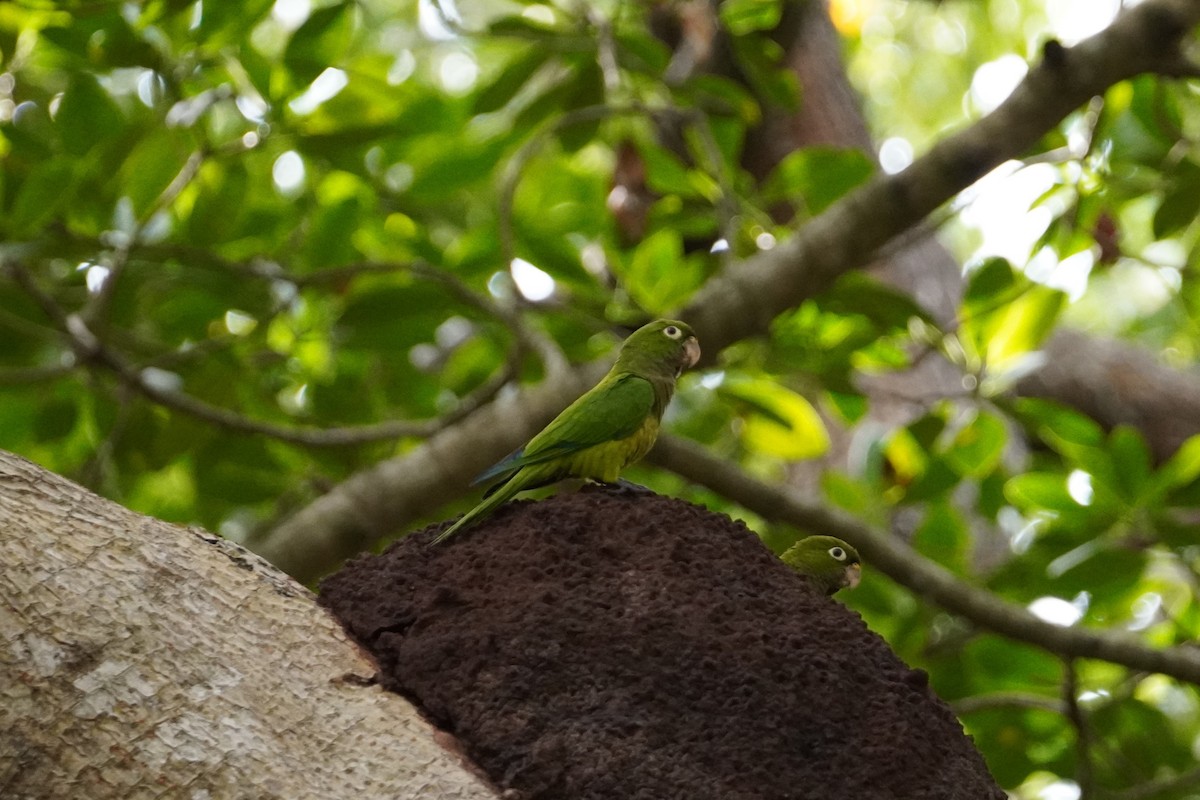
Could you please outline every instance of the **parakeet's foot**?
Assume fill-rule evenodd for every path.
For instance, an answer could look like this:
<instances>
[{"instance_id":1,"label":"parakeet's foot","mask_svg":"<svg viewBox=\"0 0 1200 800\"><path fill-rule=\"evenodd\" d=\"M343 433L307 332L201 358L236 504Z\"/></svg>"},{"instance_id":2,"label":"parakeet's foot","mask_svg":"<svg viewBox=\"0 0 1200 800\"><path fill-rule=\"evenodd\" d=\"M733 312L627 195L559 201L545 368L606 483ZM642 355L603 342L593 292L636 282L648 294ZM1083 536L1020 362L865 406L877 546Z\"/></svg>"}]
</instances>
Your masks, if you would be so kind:
<instances>
[{"instance_id":1,"label":"parakeet's foot","mask_svg":"<svg viewBox=\"0 0 1200 800\"><path fill-rule=\"evenodd\" d=\"M620 478L614 483L603 483L603 485L612 489L619 494L628 494L634 496L652 495L656 494L653 490L645 486Z\"/></svg>"}]
</instances>

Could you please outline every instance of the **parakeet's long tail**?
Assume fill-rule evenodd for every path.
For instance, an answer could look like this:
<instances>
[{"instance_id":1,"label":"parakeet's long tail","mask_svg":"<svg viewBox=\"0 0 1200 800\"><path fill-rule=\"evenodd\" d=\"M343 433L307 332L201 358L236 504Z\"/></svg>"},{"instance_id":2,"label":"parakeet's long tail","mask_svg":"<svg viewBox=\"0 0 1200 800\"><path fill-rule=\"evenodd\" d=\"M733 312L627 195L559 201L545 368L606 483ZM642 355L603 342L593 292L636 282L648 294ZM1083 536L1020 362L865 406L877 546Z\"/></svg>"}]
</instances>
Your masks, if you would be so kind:
<instances>
[{"instance_id":1,"label":"parakeet's long tail","mask_svg":"<svg viewBox=\"0 0 1200 800\"><path fill-rule=\"evenodd\" d=\"M516 473L508 480L500 484L477 505L465 514L456 522L432 540L431 544L438 544L457 532L488 516L498 507L509 500L521 491L535 485L529 470L525 469Z\"/></svg>"}]
</instances>

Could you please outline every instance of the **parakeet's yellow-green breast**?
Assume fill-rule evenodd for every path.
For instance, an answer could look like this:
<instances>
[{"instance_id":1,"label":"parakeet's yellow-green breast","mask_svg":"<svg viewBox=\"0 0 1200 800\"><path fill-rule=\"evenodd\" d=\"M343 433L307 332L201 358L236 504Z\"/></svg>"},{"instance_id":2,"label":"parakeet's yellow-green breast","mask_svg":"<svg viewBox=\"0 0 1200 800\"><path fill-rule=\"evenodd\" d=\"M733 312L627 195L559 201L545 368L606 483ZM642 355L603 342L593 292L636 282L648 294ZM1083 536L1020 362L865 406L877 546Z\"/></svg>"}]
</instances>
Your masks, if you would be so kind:
<instances>
[{"instance_id":1,"label":"parakeet's yellow-green breast","mask_svg":"<svg viewBox=\"0 0 1200 800\"><path fill-rule=\"evenodd\" d=\"M657 437L661 417L673 393L677 379L684 370L696 364L702 351L690 326L676 320L658 320L640 328L625 340L614 366L598 384L574 402L523 447L479 476L475 482L497 481L481 502L433 541L437 543L486 516L517 493L573 476L613 483L623 468L647 454Z\"/></svg>"},{"instance_id":2,"label":"parakeet's yellow-green breast","mask_svg":"<svg viewBox=\"0 0 1200 800\"><path fill-rule=\"evenodd\" d=\"M800 540L781 555L781 560L793 568L796 572L809 578L825 594L832 595L842 588L858 586L861 576L861 564L858 552L850 545L836 537L819 535Z\"/></svg>"}]
</instances>

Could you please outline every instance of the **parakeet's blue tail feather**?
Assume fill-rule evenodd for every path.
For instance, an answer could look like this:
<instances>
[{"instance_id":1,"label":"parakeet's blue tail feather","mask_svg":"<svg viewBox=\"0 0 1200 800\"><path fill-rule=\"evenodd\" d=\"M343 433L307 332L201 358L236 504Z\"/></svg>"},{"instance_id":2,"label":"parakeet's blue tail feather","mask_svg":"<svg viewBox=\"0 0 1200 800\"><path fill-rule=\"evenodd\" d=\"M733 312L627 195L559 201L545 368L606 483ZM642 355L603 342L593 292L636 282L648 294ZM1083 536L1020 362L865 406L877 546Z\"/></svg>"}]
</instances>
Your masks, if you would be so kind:
<instances>
[{"instance_id":1,"label":"parakeet's blue tail feather","mask_svg":"<svg viewBox=\"0 0 1200 800\"><path fill-rule=\"evenodd\" d=\"M513 469L513 462L517 461L524 453L525 447L520 447L501 460L478 475L473 480L471 485L478 485L486 483L499 476ZM494 487L488 491L496 491Z\"/></svg>"}]
</instances>

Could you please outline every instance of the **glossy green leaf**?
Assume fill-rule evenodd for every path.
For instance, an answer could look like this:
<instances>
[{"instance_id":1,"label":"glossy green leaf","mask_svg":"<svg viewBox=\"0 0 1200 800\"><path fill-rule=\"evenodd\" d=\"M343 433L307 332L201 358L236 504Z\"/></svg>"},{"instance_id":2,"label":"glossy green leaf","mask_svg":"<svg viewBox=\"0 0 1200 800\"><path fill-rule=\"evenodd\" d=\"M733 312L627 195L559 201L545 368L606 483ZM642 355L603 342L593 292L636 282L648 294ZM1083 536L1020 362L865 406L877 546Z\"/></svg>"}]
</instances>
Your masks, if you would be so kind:
<instances>
[{"instance_id":1,"label":"glossy green leaf","mask_svg":"<svg viewBox=\"0 0 1200 800\"><path fill-rule=\"evenodd\" d=\"M684 257L682 240L675 231L664 229L649 236L638 245L629 261L629 265L624 274L631 293L641 307L656 313L664 313L673 308L681 307L693 290L698 287L701 276L693 262Z\"/></svg>"},{"instance_id":2,"label":"glossy green leaf","mask_svg":"<svg viewBox=\"0 0 1200 800\"><path fill-rule=\"evenodd\" d=\"M101 141L119 136L124 126L124 117L112 98L92 75L82 73L74 76L70 85L66 88L55 118L55 123L60 132L63 144L68 153L75 156L85 155Z\"/></svg>"},{"instance_id":3,"label":"glossy green leaf","mask_svg":"<svg viewBox=\"0 0 1200 800\"><path fill-rule=\"evenodd\" d=\"M827 292L818 299L823 309L844 315L861 314L876 323L882 331L906 329L910 319L915 318L932 321L928 313L909 295L886 285L871 277L860 272L851 272L839 278Z\"/></svg>"},{"instance_id":4,"label":"glossy green leaf","mask_svg":"<svg viewBox=\"0 0 1200 800\"><path fill-rule=\"evenodd\" d=\"M1009 262L1001 258L989 258L969 273L964 298L965 311L972 315L979 315L995 310L1014 297L1014 293L1018 286L1017 276Z\"/></svg>"},{"instance_id":5,"label":"glossy green leaf","mask_svg":"<svg viewBox=\"0 0 1200 800\"><path fill-rule=\"evenodd\" d=\"M1080 505L1071 497L1067 489L1065 476L1059 473L1031 472L1012 477L1005 485L1005 496L1015 505L1027 511L1047 510L1061 512L1075 512Z\"/></svg>"},{"instance_id":6,"label":"glossy green leaf","mask_svg":"<svg viewBox=\"0 0 1200 800\"><path fill-rule=\"evenodd\" d=\"M966 524L960 513L948 502L938 502L931 504L924 518L914 534L912 542L913 547L930 559L957 572L966 571L970 537Z\"/></svg>"},{"instance_id":7,"label":"glossy green leaf","mask_svg":"<svg viewBox=\"0 0 1200 800\"><path fill-rule=\"evenodd\" d=\"M473 113L478 114L491 113L502 108L511 101L518 92L522 89L537 70L549 62L550 54L539 48L531 48L511 61L496 77L476 94L473 105Z\"/></svg>"},{"instance_id":8,"label":"glossy green leaf","mask_svg":"<svg viewBox=\"0 0 1200 800\"><path fill-rule=\"evenodd\" d=\"M291 73L296 87L302 88L314 79L326 68L338 66L345 50L349 43L351 30L354 23L353 3L339 2L314 10L289 40L284 53L284 64Z\"/></svg>"},{"instance_id":9,"label":"glossy green leaf","mask_svg":"<svg viewBox=\"0 0 1200 800\"><path fill-rule=\"evenodd\" d=\"M1149 448L1141 434L1129 426L1122 425L1115 428L1109 438L1109 447L1115 467L1115 478L1124 498L1130 502L1136 502L1148 483L1151 472L1151 456Z\"/></svg>"},{"instance_id":10,"label":"glossy green leaf","mask_svg":"<svg viewBox=\"0 0 1200 800\"><path fill-rule=\"evenodd\" d=\"M720 20L729 32L738 36L762 30L772 30L779 22L782 11L782 4L780 0L726 0L719 5Z\"/></svg>"},{"instance_id":11,"label":"glossy green leaf","mask_svg":"<svg viewBox=\"0 0 1200 800\"><path fill-rule=\"evenodd\" d=\"M60 212L71 201L75 188L75 162L65 159L54 159L38 165L25 180L16 195L11 216L1 224L18 235L27 235Z\"/></svg>"},{"instance_id":12,"label":"glossy green leaf","mask_svg":"<svg viewBox=\"0 0 1200 800\"><path fill-rule=\"evenodd\" d=\"M863 182L872 174L874 168L870 161L859 150L812 147L791 153L782 160L768 180L766 192L771 196L801 198L809 212L815 214L822 211L843 195Z\"/></svg>"},{"instance_id":13,"label":"glossy green leaf","mask_svg":"<svg viewBox=\"0 0 1200 800\"><path fill-rule=\"evenodd\" d=\"M959 430L946 450L945 457L948 463L961 474L974 477L982 477L994 470L1000 461L1007 439L1007 433L1003 421L994 414L981 412L974 417L971 422Z\"/></svg>"},{"instance_id":14,"label":"glossy green leaf","mask_svg":"<svg viewBox=\"0 0 1200 800\"><path fill-rule=\"evenodd\" d=\"M130 154L122 168L120 178L126 193L133 203L136 217L142 218L154 207L163 193L180 173L191 154L190 144L178 129L163 129L154 132L140 141Z\"/></svg>"},{"instance_id":15,"label":"glossy green leaf","mask_svg":"<svg viewBox=\"0 0 1200 800\"><path fill-rule=\"evenodd\" d=\"M824 425L815 408L802 396L769 380L737 380L727 382L721 386L720 393L745 410L742 434L746 446L757 452L782 458L795 459L815 458L828 451L829 439Z\"/></svg>"},{"instance_id":16,"label":"glossy green leaf","mask_svg":"<svg viewBox=\"0 0 1200 800\"><path fill-rule=\"evenodd\" d=\"M1200 435L1196 435L1187 439L1172 456L1160 469L1155 476L1155 482L1166 488L1174 488L1186 485L1196 480L1200 475Z\"/></svg>"}]
</instances>

